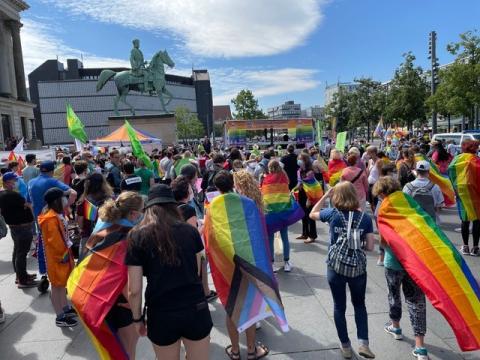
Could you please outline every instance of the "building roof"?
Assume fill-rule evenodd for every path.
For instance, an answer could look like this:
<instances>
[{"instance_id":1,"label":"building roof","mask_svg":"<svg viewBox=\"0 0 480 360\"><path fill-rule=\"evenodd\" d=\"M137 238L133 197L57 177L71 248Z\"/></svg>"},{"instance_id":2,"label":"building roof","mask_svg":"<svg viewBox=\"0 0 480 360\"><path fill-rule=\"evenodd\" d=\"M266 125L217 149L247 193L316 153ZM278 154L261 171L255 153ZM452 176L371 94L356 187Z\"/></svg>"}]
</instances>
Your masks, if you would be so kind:
<instances>
[{"instance_id":1,"label":"building roof","mask_svg":"<svg viewBox=\"0 0 480 360\"><path fill-rule=\"evenodd\" d=\"M231 110L229 105L215 105L217 106L213 106L213 120L214 122L227 120L232 118Z\"/></svg>"}]
</instances>

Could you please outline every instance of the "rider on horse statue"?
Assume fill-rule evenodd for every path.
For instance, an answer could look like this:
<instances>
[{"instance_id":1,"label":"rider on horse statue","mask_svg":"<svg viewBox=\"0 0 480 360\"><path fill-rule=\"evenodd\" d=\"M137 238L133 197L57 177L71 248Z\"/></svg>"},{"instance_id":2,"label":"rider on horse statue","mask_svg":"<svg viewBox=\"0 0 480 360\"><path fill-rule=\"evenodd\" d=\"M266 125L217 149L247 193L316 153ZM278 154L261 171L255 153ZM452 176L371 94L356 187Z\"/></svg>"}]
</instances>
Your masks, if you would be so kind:
<instances>
[{"instance_id":1,"label":"rider on horse statue","mask_svg":"<svg viewBox=\"0 0 480 360\"><path fill-rule=\"evenodd\" d=\"M152 93L148 86L149 78L149 73L145 66L147 63L144 59L143 53L139 48L141 42L137 39L132 40L133 46L130 56L131 71L131 75L138 78L138 82L141 83L143 80L144 87L144 91Z\"/></svg>"}]
</instances>

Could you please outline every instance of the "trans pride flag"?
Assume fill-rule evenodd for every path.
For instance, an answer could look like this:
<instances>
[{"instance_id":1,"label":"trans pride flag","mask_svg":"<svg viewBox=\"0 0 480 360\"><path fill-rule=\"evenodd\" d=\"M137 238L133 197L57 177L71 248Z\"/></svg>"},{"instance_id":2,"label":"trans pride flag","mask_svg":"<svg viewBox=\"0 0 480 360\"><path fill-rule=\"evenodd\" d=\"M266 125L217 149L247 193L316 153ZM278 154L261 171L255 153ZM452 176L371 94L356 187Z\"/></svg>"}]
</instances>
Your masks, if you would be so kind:
<instances>
[{"instance_id":1,"label":"trans pride flag","mask_svg":"<svg viewBox=\"0 0 480 360\"><path fill-rule=\"evenodd\" d=\"M121 293L127 282L127 267L124 263L128 244L125 240L126 232L130 229L117 225L112 225L110 228L104 229L93 235L104 239L93 246L72 272L67 283L67 289L68 295L94 346L101 360L128 360L128 356L116 334L116 330L105 321L106 316Z\"/></svg>"},{"instance_id":2,"label":"trans pride flag","mask_svg":"<svg viewBox=\"0 0 480 360\"><path fill-rule=\"evenodd\" d=\"M480 349L480 290L479 285L463 258L455 247L427 213L408 195L399 191L390 195L383 200L378 215L378 225L381 236L385 239L404 268L410 276L424 292L433 305L446 319L452 328L462 351L471 351Z\"/></svg>"},{"instance_id":3,"label":"trans pride flag","mask_svg":"<svg viewBox=\"0 0 480 360\"><path fill-rule=\"evenodd\" d=\"M240 333L257 322L273 315L284 332L289 330L279 292L272 268L267 235L262 215L253 200L234 193L227 193L215 197L210 204L205 219L205 235L207 252L215 286L225 310L236 326Z\"/></svg>"},{"instance_id":4,"label":"trans pride flag","mask_svg":"<svg viewBox=\"0 0 480 360\"><path fill-rule=\"evenodd\" d=\"M452 183L449 178L441 174L436 164L424 155L422 154L415 154L415 161L417 162L423 160L430 162L430 167L429 178L434 184L438 185L444 197L445 205L448 207L455 205L455 194Z\"/></svg>"},{"instance_id":5,"label":"trans pride flag","mask_svg":"<svg viewBox=\"0 0 480 360\"><path fill-rule=\"evenodd\" d=\"M480 157L470 153L462 153L455 157L449 166L448 173L457 197L457 205L460 217L462 221L472 221L480 219Z\"/></svg>"},{"instance_id":6,"label":"trans pride flag","mask_svg":"<svg viewBox=\"0 0 480 360\"><path fill-rule=\"evenodd\" d=\"M289 184L289 179L285 174L282 173L278 174L267 174L263 180L261 188L265 207L265 216L268 233L273 233L280 230L285 227L295 223L303 217L304 213L302 209L294 199L291 194L288 186Z\"/></svg>"}]
</instances>

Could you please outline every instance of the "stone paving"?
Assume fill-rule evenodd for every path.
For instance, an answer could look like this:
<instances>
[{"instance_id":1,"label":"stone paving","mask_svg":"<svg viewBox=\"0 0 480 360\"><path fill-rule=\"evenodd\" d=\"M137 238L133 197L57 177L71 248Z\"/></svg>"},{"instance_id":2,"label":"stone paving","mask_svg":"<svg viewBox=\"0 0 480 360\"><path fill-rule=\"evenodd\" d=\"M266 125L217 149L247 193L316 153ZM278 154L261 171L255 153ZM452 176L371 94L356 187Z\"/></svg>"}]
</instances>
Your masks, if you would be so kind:
<instances>
[{"instance_id":1,"label":"stone paving","mask_svg":"<svg viewBox=\"0 0 480 360\"><path fill-rule=\"evenodd\" d=\"M262 322L262 327L258 332L258 338L271 348L271 354L268 358L276 360L332 360L341 359L338 340L333 321L333 304L326 277L325 257L327 249L328 229L325 225L318 223L319 240L314 244L306 245L295 239L300 229L300 223L290 228L293 269L291 273L278 272L280 288L291 330L283 335L272 319ZM11 265L12 240L8 237L0 240L0 299L7 315L6 323L0 326L0 360L98 359L81 325L71 329L55 327L53 310L48 295L40 295L36 289L18 290L15 285ZM411 354L414 338L405 307L403 323L404 341L396 341L382 330L388 319L387 291L383 268L376 266L376 253L368 256L367 309L369 313L369 332L371 347L379 359L400 360L414 358ZM480 359L480 351L468 353L460 352L452 331L441 315L429 303L427 311L428 332L426 338L426 344L432 360ZM226 359L224 348L229 343L225 325L225 317L223 308L218 301L210 305L214 326L212 332L211 359ZM443 227L452 241L458 246L461 242L460 234L453 230L460 225L455 210L444 210L442 215ZM137 359L155 359L148 339L142 337L137 346ZM352 306L348 304L347 314L350 336L355 339L355 330ZM474 275L479 275L480 258L466 257ZM30 272L35 270L35 260L30 258L29 265ZM241 355L246 358L244 347Z\"/></svg>"}]
</instances>

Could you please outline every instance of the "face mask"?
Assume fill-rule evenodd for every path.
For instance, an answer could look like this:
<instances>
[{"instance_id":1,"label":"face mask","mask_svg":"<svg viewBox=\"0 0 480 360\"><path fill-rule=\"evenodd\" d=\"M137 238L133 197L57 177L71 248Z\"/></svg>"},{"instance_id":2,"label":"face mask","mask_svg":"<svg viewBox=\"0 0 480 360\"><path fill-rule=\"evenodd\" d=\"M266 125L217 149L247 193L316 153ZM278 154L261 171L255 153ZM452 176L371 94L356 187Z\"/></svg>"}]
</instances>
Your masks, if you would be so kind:
<instances>
[{"instance_id":1,"label":"face mask","mask_svg":"<svg viewBox=\"0 0 480 360\"><path fill-rule=\"evenodd\" d=\"M297 160L297 164L299 167L303 167L304 163L303 160Z\"/></svg>"},{"instance_id":2,"label":"face mask","mask_svg":"<svg viewBox=\"0 0 480 360\"><path fill-rule=\"evenodd\" d=\"M133 220L130 222L134 225L137 225L139 223L143 220L144 214L140 214L138 218L134 220Z\"/></svg>"},{"instance_id":3,"label":"face mask","mask_svg":"<svg viewBox=\"0 0 480 360\"><path fill-rule=\"evenodd\" d=\"M62 197L62 207L65 208L68 206L68 199L66 197Z\"/></svg>"}]
</instances>

